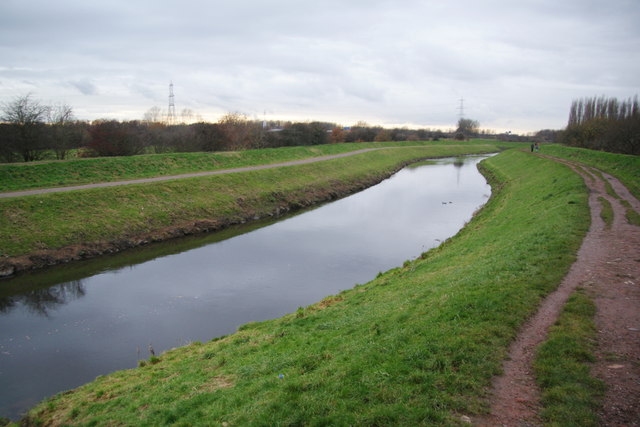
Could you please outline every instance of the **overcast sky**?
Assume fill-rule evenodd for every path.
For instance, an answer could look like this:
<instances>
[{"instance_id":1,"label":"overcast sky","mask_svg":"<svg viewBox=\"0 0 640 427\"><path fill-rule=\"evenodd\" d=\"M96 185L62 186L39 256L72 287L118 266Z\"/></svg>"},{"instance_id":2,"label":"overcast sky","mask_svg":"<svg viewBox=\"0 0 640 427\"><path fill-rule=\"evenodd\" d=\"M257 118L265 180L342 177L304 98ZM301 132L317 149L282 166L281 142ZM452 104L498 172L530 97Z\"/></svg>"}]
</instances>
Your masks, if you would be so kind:
<instances>
[{"instance_id":1,"label":"overcast sky","mask_svg":"<svg viewBox=\"0 0 640 427\"><path fill-rule=\"evenodd\" d=\"M464 116L479 121L486 130L526 132L565 126L572 99L602 95L626 98L640 93L640 0L459 0L455 1L381 0L210 0L0 0L0 104L29 93L46 104L64 103L72 106L78 119L90 120L98 118L139 119L154 105L167 110L170 81L174 83L175 105L178 115L186 107L207 120L215 121L225 112L240 112L254 118L333 121L347 126L361 120L371 124L453 128L459 116L460 98L464 98Z\"/></svg>"}]
</instances>

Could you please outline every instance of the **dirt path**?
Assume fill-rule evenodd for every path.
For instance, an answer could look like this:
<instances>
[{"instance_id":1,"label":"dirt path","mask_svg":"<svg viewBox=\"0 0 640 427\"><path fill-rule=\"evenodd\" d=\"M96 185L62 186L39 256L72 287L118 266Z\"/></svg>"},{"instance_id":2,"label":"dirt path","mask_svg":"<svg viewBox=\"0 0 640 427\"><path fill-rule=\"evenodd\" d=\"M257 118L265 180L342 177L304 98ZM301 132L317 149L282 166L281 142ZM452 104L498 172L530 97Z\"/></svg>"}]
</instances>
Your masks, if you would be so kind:
<instances>
[{"instance_id":1,"label":"dirt path","mask_svg":"<svg viewBox=\"0 0 640 427\"><path fill-rule=\"evenodd\" d=\"M397 147L382 147L378 148L367 148L340 154L321 156L279 163L218 170L167 176L119 181L88 184L63 187L39 189L0 193L0 198L16 197L40 194L62 192L86 189L110 187L132 184L136 184L156 182L188 178L242 172L259 170L312 163L355 155L383 149L399 148Z\"/></svg>"},{"instance_id":2,"label":"dirt path","mask_svg":"<svg viewBox=\"0 0 640 427\"><path fill-rule=\"evenodd\" d=\"M597 307L595 320L598 331L597 361L592 370L593 375L607 383L607 390L600 419L603 426L640 426L640 227L629 225L625 217L626 210L618 200L606 194L604 181L591 169L582 165L578 166L560 159L553 159L567 164L582 176L590 191L589 202L592 220L590 229L582 244L576 261L559 287L544 300L538 311L525 325L509 351L509 355L503 366L503 375L494 379L490 415L473 421L476 426L537 426L543 424L538 415L540 408L540 391L535 383L532 367L536 347L544 341L548 329L555 321L570 294L579 286L588 289ZM609 175L604 175L619 196L630 203L634 210L640 213L640 204L619 181ZM614 224L608 229L600 216L601 206L599 196L608 199L614 210Z\"/></svg>"}]
</instances>

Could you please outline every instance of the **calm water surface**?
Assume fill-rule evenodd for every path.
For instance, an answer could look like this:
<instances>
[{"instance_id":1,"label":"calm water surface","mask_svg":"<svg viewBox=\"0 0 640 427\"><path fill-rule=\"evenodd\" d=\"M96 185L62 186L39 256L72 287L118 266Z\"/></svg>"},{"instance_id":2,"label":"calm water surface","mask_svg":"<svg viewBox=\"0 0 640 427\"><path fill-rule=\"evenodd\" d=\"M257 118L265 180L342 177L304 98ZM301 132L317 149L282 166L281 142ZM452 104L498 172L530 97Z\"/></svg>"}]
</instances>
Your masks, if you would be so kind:
<instances>
[{"instance_id":1,"label":"calm water surface","mask_svg":"<svg viewBox=\"0 0 640 427\"><path fill-rule=\"evenodd\" d=\"M377 273L401 265L456 233L489 196L490 188L475 167L481 157L468 157L463 159L443 159L430 164L408 167L379 184L352 196L258 228L254 225L208 236L165 243L103 259L60 267L0 282L0 416L15 418L45 397L82 384L114 370L135 367L138 360L149 358L148 347L152 345L156 353L194 341L204 341L233 332L244 323L277 317L374 278Z\"/></svg>"}]
</instances>

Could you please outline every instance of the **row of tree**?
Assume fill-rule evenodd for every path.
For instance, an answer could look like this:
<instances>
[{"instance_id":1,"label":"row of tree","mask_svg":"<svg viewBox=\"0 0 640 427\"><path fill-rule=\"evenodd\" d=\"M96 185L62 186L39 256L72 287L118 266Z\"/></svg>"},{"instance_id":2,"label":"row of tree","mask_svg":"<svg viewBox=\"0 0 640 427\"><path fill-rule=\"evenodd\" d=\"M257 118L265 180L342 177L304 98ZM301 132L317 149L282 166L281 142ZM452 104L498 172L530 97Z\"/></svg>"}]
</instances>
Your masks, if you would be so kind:
<instances>
[{"instance_id":1,"label":"row of tree","mask_svg":"<svg viewBox=\"0 0 640 427\"><path fill-rule=\"evenodd\" d=\"M0 157L7 162L22 160L27 162L41 159L47 149L55 152L58 158L64 158L70 148L81 144L82 133L74 119L72 108L65 104L53 105L44 105L32 99L30 95L17 98L4 106L0 121Z\"/></svg>"},{"instance_id":2,"label":"row of tree","mask_svg":"<svg viewBox=\"0 0 640 427\"><path fill-rule=\"evenodd\" d=\"M168 125L164 123L139 121L94 121L90 123L84 123L86 134L84 146L88 155L107 156L140 154L146 152L160 153L168 152L215 151L231 151L289 146L301 146L348 142L397 141L438 139L447 135L439 130L422 129L416 130L400 128L396 129L386 129L361 123L355 126L348 128L325 122L305 122L261 121L251 120L241 114L231 113L224 116L216 123L199 122L190 124Z\"/></svg>"},{"instance_id":3,"label":"row of tree","mask_svg":"<svg viewBox=\"0 0 640 427\"><path fill-rule=\"evenodd\" d=\"M292 122L252 120L242 114L232 113L225 115L217 123L199 123L171 125L154 120L132 121L100 120L89 122L75 120L72 108L66 105L44 105L27 94L3 105L0 117L0 161L7 162L40 160L54 152L56 159L65 159L71 150L78 149L81 156L122 156L149 153L204 151L223 151L301 145L312 145L343 142L355 142L425 140L453 137L463 139L480 135L478 121L461 118L455 131L444 132L439 130L398 128L388 129L361 122L350 128L324 122Z\"/></svg>"},{"instance_id":4,"label":"row of tree","mask_svg":"<svg viewBox=\"0 0 640 427\"><path fill-rule=\"evenodd\" d=\"M599 150L636 155L640 155L640 108L637 96L621 101L616 98L598 97L586 98L572 101L567 128L560 135L559 142L569 145Z\"/></svg>"}]
</instances>

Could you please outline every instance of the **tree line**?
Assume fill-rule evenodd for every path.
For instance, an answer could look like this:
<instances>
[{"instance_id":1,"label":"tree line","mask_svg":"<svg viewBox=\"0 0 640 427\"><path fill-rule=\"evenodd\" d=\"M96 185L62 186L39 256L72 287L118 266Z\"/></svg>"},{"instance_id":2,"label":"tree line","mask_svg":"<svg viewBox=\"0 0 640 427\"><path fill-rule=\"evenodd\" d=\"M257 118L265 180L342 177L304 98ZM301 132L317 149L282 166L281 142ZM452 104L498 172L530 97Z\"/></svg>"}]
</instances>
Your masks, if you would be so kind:
<instances>
[{"instance_id":1,"label":"tree line","mask_svg":"<svg viewBox=\"0 0 640 427\"><path fill-rule=\"evenodd\" d=\"M35 161L52 157L62 160L68 157L71 150L77 150L77 155L82 157L103 156L124 156L148 153L211 151L228 151L302 145L313 145L342 142L413 141L436 140L447 137L462 139L481 135L478 122L462 118L457 130L445 132L435 129L417 129L399 128L389 129L360 122L350 127L342 127L333 123L321 122L259 121L238 113L228 113L215 123L203 122L171 125L146 116L144 120L121 121L113 120L95 120L91 122L76 120L72 108L66 105L45 105L26 94L3 105L0 112L0 162Z\"/></svg>"},{"instance_id":2,"label":"tree line","mask_svg":"<svg viewBox=\"0 0 640 427\"><path fill-rule=\"evenodd\" d=\"M567 145L626 154L640 155L640 110L637 96L621 101L613 97L608 98L603 96L579 99L572 102L570 109L567 128L560 134L559 141Z\"/></svg>"},{"instance_id":3,"label":"tree line","mask_svg":"<svg viewBox=\"0 0 640 427\"><path fill-rule=\"evenodd\" d=\"M56 105L44 105L32 99L30 94L17 98L4 106L0 121L0 157L6 162L17 161L21 160L27 162L41 159L45 149L54 151L57 158L64 158L69 149L80 144L82 132L75 124L72 108L64 104Z\"/></svg>"}]
</instances>

